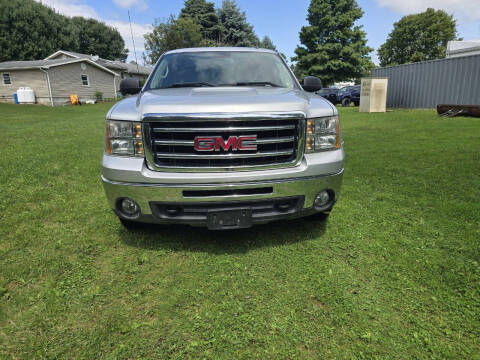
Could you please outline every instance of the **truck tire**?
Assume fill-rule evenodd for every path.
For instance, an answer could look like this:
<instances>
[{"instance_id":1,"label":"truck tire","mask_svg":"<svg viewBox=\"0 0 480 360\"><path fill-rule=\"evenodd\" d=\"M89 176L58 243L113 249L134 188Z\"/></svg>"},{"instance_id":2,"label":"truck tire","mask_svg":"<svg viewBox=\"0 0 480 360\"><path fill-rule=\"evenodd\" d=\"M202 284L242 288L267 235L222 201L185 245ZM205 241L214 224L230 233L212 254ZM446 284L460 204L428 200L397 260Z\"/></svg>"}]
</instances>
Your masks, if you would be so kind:
<instances>
[{"instance_id":1,"label":"truck tire","mask_svg":"<svg viewBox=\"0 0 480 360\"><path fill-rule=\"evenodd\" d=\"M125 228L128 230L134 230L139 229L144 227L144 224L139 222L136 222L131 220L120 218L119 219L119 220L123 226Z\"/></svg>"},{"instance_id":2,"label":"truck tire","mask_svg":"<svg viewBox=\"0 0 480 360\"><path fill-rule=\"evenodd\" d=\"M358 107L360 103L358 102L360 101L355 101L354 104L355 107Z\"/></svg>"},{"instance_id":3,"label":"truck tire","mask_svg":"<svg viewBox=\"0 0 480 360\"><path fill-rule=\"evenodd\" d=\"M342 101L342 106L345 107L349 107L351 104L351 99L349 98L344 98Z\"/></svg>"}]
</instances>

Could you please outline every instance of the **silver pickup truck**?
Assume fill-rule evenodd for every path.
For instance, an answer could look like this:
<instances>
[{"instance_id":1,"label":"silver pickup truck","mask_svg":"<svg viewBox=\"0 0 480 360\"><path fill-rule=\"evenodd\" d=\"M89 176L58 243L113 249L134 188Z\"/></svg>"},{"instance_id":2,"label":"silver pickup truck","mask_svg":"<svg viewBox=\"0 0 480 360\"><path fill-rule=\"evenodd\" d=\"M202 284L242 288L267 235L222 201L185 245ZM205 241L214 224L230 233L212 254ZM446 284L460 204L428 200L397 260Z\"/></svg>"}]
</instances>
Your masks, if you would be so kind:
<instances>
[{"instance_id":1,"label":"silver pickup truck","mask_svg":"<svg viewBox=\"0 0 480 360\"><path fill-rule=\"evenodd\" d=\"M343 142L337 110L331 103L313 93L321 88L321 81L314 77L306 77L301 86L282 57L276 52L262 49L240 48L199 48L170 51L161 56L144 86L140 88L137 79L124 79L120 85L122 94L134 94L115 104L108 112L106 118L104 153L102 160L102 178L106 194L111 207L124 226L131 228L141 223L174 223L208 227L215 230L241 228L281 219L290 219L306 216L327 217L339 196L344 166Z\"/></svg>"}]
</instances>

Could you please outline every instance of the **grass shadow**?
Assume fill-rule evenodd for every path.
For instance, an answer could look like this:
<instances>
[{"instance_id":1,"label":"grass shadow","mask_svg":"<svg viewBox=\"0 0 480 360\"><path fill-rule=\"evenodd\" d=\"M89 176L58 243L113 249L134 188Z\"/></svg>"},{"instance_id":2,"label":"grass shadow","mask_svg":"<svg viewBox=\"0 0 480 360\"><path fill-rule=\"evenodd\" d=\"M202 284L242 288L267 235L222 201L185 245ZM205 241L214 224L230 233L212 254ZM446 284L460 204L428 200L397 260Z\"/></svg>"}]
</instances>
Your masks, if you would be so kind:
<instances>
[{"instance_id":1,"label":"grass shadow","mask_svg":"<svg viewBox=\"0 0 480 360\"><path fill-rule=\"evenodd\" d=\"M309 218L284 221L278 221L261 225L257 225L251 228L225 231L211 231L205 228L191 227L187 225L159 225L147 224L136 230L127 230L121 226L119 233L119 238L125 245L154 250L162 249L172 251L205 252L216 254L225 254L246 253L251 250L266 247L282 246L320 237L323 235L328 225L328 220L318 220Z\"/></svg>"}]
</instances>

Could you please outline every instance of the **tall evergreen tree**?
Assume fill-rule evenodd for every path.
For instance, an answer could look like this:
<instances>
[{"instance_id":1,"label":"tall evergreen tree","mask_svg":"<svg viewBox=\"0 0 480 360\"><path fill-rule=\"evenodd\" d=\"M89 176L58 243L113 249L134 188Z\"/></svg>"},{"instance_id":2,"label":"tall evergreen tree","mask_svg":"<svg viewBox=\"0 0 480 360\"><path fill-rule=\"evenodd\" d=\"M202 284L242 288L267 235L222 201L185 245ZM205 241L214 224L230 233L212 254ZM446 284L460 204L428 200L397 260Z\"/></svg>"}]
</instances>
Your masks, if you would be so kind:
<instances>
[{"instance_id":1,"label":"tall evergreen tree","mask_svg":"<svg viewBox=\"0 0 480 360\"><path fill-rule=\"evenodd\" d=\"M302 76L310 75L320 77L326 86L337 81L351 80L365 75L374 66L368 54L373 50L366 45L366 35L360 26L354 26L355 22L362 17L363 13L355 0L311 0L307 17L309 25L302 28L300 34L301 45L295 49L296 57L291 59L298 62L296 67L298 72Z\"/></svg>"},{"instance_id":2,"label":"tall evergreen tree","mask_svg":"<svg viewBox=\"0 0 480 360\"><path fill-rule=\"evenodd\" d=\"M241 12L234 0L223 0L222 6L218 11L221 27L222 27L221 32L220 41L224 44L231 46L238 46L255 47L259 45L259 40L254 32L253 28L247 21L245 12Z\"/></svg>"},{"instance_id":3,"label":"tall evergreen tree","mask_svg":"<svg viewBox=\"0 0 480 360\"><path fill-rule=\"evenodd\" d=\"M265 36L261 43L253 30L253 27L247 22L245 13L241 12L234 0L224 0L221 7L215 12L214 4L205 0L186 0L177 20L174 16L162 21L156 20L152 31L144 36L145 40L145 47L144 60L149 63L155 63L164 52L178 48L221 45L232 46L262 47L275 50L275 46L269 37Z\"/></svg>"},{"instance_id":4,"label":"tall evergreen tree","mask_svg":"<svg viewBox=\"0 0 480 360\"><path fill-rule=\"evenodd\" d=\"M446 48L448 41L457 39L456 22L452 16L441 10L436 11L430 8L425 11L425 12L404 17L394 24L394 29L389 35L386 42L379 48L378 53L381 66L393 65L444 58L446 54Z\"/></svg>"},{"instance_id":5,"label":"tall evergreen tree","mask_svg":"<svg viewBox=\"0 0 480 360\"><path fill-rule=\"evenodd\" d=\"M179 18L190 18L192 21L200 26L203 37L206 40L210 40L213 44L219 40L220 29L218 16L216 12L214 3L203 0L185 0L184 6L180 13Z\"/></svg>"},{"instance_id":6,"label":"tall evergreen tree","mask_svg":"<svg viewBox=\"0 0 480 360\"><path fill-rule=\"evenodd\" d=\"M272 41L268 36L264 36L262 40L259 45L262 48L273 50L277 50L276 46L274 45Z\"/></svg>"},{"instance_id":7,"label":"tall evergreen tree","mask_svg":"<svg viewBox=\"0 0 480 360\"><path fill-rule=\"evenodd\" d=\"M162 22L158 20L155 21L152 32L144 35L146 55L144 58L149 63L154 64L163 53L167 51L179 48L187 48L191 47L204 46L201 31L200 25L194 23L192 19L183 17L176 19L172 14L168 20Z\"/></svg>"}]
</instances>

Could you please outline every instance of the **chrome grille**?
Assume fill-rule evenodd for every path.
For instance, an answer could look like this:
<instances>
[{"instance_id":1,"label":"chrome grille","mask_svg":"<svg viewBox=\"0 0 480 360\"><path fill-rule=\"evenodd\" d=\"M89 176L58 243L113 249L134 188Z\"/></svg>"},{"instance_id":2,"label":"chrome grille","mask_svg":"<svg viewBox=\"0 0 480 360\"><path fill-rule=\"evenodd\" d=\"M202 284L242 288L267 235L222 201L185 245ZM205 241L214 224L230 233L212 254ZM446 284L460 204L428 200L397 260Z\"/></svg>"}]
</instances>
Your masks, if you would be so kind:
<instances>
[{"instance_id":1,"label":"chrome grille","mask_svg":"<svg viewBox=\"0 0 480 360\"><path fill-rule=\"evenodd\" d=\"M147 159L154 169L193 169L198 168L215 170L260 167L283 167L296 164L301 157L303 148L304 114L293 114L261 115L242 117L235 115L227 116L226 114L198 117L192 116L178 116L144 117L144 130ZM254 136L258 137L253 143L257 146L257 150L225 150L221 148L217 151L196 151L195 146L195 137L220 137L226 141L233 136Z\"/></svg>"}]
</instances>

